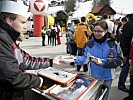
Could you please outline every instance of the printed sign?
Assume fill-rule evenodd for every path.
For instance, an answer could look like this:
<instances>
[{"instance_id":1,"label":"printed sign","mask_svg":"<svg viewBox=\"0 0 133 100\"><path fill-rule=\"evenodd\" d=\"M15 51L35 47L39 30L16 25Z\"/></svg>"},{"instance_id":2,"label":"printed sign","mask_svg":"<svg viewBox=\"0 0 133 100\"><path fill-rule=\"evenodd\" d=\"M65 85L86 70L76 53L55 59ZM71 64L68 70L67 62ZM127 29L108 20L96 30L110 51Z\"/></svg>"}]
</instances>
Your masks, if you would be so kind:
<instances>
[{"instance_id":1,"label":"printed sign","mask_svg":"<svg viewBox=\"0 0 133 100\"><path fill-rule=\"evenodd\" d=\"M36 14L38 14L45 15L48 9L48 4L46 0L44 1L37 1L31 0L31 4L30 2L31 6L30 4L31 9L31 13Z\"/></svg>"},{"instance_id":2,"label":"printed sign","mask_svg":"<svg viewBox=\"0 0 133 100\"><path fill-rule=\"evenodd\" d=\"M34 5L35 10L39 11L40 12L44 11L45 9L45 3L41 2L35 2Z\"/></svg>"}]
</instances>

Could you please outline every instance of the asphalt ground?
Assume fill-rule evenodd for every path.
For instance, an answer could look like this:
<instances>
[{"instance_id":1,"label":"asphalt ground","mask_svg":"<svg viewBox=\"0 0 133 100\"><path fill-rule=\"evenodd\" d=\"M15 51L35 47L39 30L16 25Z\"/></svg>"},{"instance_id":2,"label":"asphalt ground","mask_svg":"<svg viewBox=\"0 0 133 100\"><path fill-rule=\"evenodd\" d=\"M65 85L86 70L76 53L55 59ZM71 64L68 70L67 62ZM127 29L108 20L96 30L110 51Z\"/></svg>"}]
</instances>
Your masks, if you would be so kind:
<instances>
[{"instance_id":1,"label":"asphalt ground","mask_svg":"<svg viewBox=\"0 0 133 100\"><path fill-rule=\"evenodd\" d=\"M53 45L47 45L47 36L46 39L46 46L42 46L41 43L41 39L42 41L41 37L29 37L29 39L25 39L20 43L20 47L32 56L39 57L48 57L53 58L59 55L66 55L66 46L65 44L66 40L65 35L64 33L61 38L61 45L51 46ZM113 81L111 90L109 98L109 100L124 100L122 99L128 95L127 93L120 90L119 90L117 86L118 86L119 74L120 74L121 68L119 67L117 68L116 69L116 77ZM129 87L129 76L126 81L126 85L128 89ZM89 73L88 71L87 75Z\"/></svg>"}]
</instances>

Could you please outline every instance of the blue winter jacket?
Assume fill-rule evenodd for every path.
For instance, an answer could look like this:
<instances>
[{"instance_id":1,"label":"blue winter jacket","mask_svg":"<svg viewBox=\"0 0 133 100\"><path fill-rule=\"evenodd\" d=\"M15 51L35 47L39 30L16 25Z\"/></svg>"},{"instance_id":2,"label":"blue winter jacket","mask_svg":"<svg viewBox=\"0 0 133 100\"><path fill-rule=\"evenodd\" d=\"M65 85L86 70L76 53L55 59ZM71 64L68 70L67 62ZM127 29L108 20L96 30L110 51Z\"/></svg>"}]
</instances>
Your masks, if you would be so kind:
<instances>
[{"instance_id":1,"label":"blue winter jacket","mask_svg":"<svg viewBox=\"0 0 133 100\"><path fill-rule=\"evenodd\" d=\"M111 43L113 44L112 47L110 47L108 41L109 41L108 39L104 42L100 44L101 43L98 43L93 39L89 41L85 44L84 49L84 55L82 56L77 56L75 62L75 64L80 65L82 65L88 62L90 62L90 66L91 76L96 78L105 80L109 80L113 79L114 73L115 70L113 69L121 65L123 61L121 53L121 49L119 47L117 43L113 42ZM102 59L103 64L100 66L95 63L88 57L89 53L93 56L98 58ZM113 50L114 58L109 58L110 50L111 48L115 48Z\"/></svg>"}]
</instances>

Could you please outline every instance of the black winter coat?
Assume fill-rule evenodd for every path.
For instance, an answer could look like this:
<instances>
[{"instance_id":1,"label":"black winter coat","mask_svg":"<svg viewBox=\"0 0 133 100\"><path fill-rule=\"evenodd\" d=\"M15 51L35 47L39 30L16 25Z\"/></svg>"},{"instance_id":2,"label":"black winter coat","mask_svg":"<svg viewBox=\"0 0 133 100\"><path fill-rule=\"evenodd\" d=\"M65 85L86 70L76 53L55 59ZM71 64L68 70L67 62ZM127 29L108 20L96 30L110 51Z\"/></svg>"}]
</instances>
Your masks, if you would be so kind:
<instances>
[{"instance_id":1,"label":"black winter coat","mask_svg":"<svg viewBox=\"0 0 133 100\"><path fill-rule=\"evenodd\" d=\"M133 28L133 20L132 20L128 22L123 26L122 33L120 43L121 48L123 53L124 58L125 57L129 56L130 47L132 38Z\"/></svg>"},{"instance_id":2,"label":"black winter coat","mask_svg":"<svg viewBox=\"0 0 133 100\"><path fill-rule=\"evenodd\" d=\"M38 59L34 57L29 56L29 55L18 47L15 42L19 36L20 34L20 33L16 31L11 27L7 24L0 20L0 100L24 100L24 90L31 89L31 88L39 86L40 82L41 82L39 77L33 74L29 74L24 72L25 69L35 69L42 68L39 66L43 66L41 64L37 65L38 63L36 62L43 59ZM45 61L47 60L46 58Z\"/></svg>"}]
</instances>

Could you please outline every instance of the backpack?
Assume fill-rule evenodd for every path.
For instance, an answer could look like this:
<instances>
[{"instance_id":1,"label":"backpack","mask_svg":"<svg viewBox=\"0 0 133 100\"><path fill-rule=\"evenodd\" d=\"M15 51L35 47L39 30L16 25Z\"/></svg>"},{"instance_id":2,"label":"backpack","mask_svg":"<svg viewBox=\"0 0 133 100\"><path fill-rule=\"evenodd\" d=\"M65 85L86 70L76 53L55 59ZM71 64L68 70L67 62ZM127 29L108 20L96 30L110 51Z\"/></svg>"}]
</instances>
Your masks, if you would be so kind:
<instances>
[{"instance_id":1,"label":"backpack","mask_svg":"<svg viewBox=\"0 0 133 100\"><path fill-rule=\"evenodd\" d=\"M56 36L56 30L54 29L51 30L51 35L54 36Z\"/></svg>"}]
</instances>

